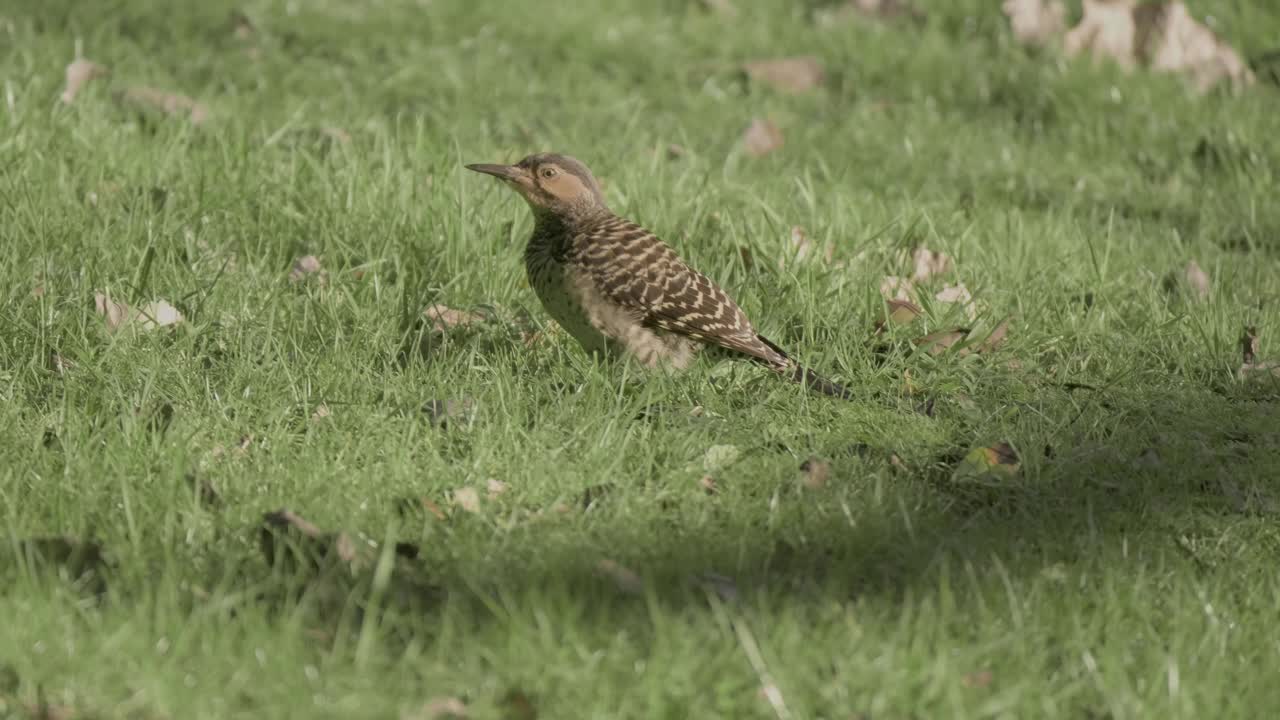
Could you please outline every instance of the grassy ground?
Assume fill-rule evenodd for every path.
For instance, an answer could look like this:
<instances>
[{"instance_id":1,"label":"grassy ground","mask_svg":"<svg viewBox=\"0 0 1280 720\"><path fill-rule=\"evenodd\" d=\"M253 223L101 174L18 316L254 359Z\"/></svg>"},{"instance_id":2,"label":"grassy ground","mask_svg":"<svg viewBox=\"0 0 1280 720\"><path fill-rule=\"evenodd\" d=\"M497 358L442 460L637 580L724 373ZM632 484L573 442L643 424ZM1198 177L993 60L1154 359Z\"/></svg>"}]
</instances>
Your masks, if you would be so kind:
<instances>
[{"instance_id":1,"label":"grassy ground","mask_svg":"<svg viewBox=\"0 0 1280 720\"><path fill-rule=\"evenodd\" d=\"M1062 62L1017 48L993 2L932 2L928 22L815 24L803 3L773 2L726 20L691 3L211 2L182 10L154 0L19 2L0 8L0 248L0 715L71 709L80 717L433 717L427 701L456 697L475 718L1259 717L1276 708L1280 444L1280 381L1239 381L1241 327L1258 327L1263 357L1280 355L1280 142L1276 88L1194 98L1177 79ZM812 397L752 367L703 365L677 378L593 365L561 334L524 341L545 319L524 279L520 250L531 223L522 202L460 166L549 149L576 154L604 178L614 209L649 226L733 292L766 334L856 391L853 404ZM987 327L1011 315L1007 342L990 354L910 353L910 337L970 321L938 302L876 354L881 277L904 272L895 254L920 244L950 254ZM285 507L350 540L312 571L258 547L263 513ZM1259 2L1191 2L1249 57L1280 36L1280 10ZM735 62L813 53L828 69L822 89L792 96L744 81ZM132 304L168 299L187 319L173 329L110 332L94 308L95 291ZM209 106L204 126L129 110L112 96L133 84L184 92ZM26 539L61 535L102 544L104 562L37 562ZM956 475L966 451L1004 441L1021 456L1017 474ZM111 68L67 107L58 101L64 67L78 52ZM738 144L751 117L771 117L787 138L781 151L756 159ZM487 322L440 337L420 315L433 302L485 313ZM1192 259L1212 278L1207 300L1162 287ZM792 225L835 250L788 261ZM472 402L441 424L422 408L435 399ZM830 464L825 485L807 481L798 467L809 457ZM291 282L290 266L310 253L324 272ZM239 8L255 29L238 37L228 17ZM395 559L394 542L416 545L419 557Z\"/></svg>"}]
</instances>

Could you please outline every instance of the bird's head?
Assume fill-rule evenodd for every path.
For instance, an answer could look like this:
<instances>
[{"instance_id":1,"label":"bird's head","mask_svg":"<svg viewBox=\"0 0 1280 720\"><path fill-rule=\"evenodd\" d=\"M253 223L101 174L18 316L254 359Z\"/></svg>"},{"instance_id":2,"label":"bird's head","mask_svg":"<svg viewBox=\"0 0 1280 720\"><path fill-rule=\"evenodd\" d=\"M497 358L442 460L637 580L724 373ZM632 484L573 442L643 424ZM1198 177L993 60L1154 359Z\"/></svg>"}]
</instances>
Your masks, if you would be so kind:
<instances>
[{"instance_id":1,"label":"bird's head","mask_svg":"<svg viewBox=\"0 0 1280 720\"><path fill-rule=\"evenodd\" d=\"M523 197L537 217L550 217L569 222L588 219L607 211L602 191L588 168L577 160L567 155L545 153L527 156L515 165L489 164L467 164L467 169L495 176Z\"/></svg>"}]
</instances>

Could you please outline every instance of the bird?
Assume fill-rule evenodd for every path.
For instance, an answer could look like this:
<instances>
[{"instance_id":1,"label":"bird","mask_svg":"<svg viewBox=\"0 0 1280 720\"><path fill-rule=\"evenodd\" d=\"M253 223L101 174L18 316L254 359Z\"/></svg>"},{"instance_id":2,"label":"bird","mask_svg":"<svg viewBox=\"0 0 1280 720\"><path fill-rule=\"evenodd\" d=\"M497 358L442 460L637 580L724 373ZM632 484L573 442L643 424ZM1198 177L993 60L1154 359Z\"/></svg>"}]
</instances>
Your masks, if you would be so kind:
<instances>
[{"instance_id":1,"label":"bird","mask_svg":"<svg viewBox=\"0 0 1280 720\"><path fill-rule=\"evenodd\" d=\"M640 225L616 215L608 208L599 182L581 161L561 153L536 153L513 164L468 164L466 169L495 177L522 197L531 209L535 225L523 253L529 282L547 313L588 352L608 357L632 357L648 368L687 369L702 348L717 355L752 361L819 394L849 400L850 391L799 364L777 345L757 332L744 311L719 285L687 264L671 247Z\"/></svg>"}]
</instances>

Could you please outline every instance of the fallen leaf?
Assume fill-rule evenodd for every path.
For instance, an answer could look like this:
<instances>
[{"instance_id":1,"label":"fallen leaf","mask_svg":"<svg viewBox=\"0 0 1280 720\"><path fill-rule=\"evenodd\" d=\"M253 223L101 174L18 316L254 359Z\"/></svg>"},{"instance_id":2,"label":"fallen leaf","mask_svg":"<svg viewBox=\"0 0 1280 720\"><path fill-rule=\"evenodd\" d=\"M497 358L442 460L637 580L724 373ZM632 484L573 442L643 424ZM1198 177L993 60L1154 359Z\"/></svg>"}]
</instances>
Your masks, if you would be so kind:
<instances>
[{"instance_id":1,"label":"fallen leaf","mask_svg":"<svg viewBox=\"0 0 1280 720\"><path fill-rule=\"evenodd\" d=\"M716 495L719 491L715 478L711 475L707 474L702 476L699 480L699 485L707 495Z\"/></svg>"},{"instance_id":2,"label":"fallen leaf","mask_svg":"<svg viewBox=\"0 0 1280 720\"><path fill-rule=\"evenodd\" d=\"M508 484L499 480L491 478L487 480L486 486L488 497L492 500L505 493L508 489Z\"/></svg>"},{"instance_id":3,"label":"fallen leaf","mask_svg":"<svg viewBox=\"0 0 1280 720\"><path fill-rule=\"evenodd\" d=\"M732 18L737 16L738 10L731 0L701 0L702 6L710 11L728 18Z\"/></svg>"},{"instance_id":4,"label":"fallen leaf","mask_svg":"<svg viewBox=\"0 0 1280 720\"><path fill-rule=\"evenodd\" d=\"M289 279L293 282L300 282L312 275L319 273L321 278L324 276L321 263L317 257L313 255L306 255L297 259L290 270Z\"/></svg>"},{"instance_id":5,"label":"fallen leaf","mask_svg":"<svg viewBox=\"0 0 1280 720\"><path fill-rule=\"evenodd\" d=\"M932 355L939 355L963 340L968 336L969 330L962 328L950 330L937 331L916 339L914 343L922 350ZM967 349L961 348L962 352Z\"/></svg>"},{"instance_id":6,"label":"fallen leaf","mask_svg":"<svg viewBox=\"0 0 1280 720\"><path fill-rule=\"evenodd\" d=\"M964 675L962 681L963 685L968 688L984 688L989 686L993 679L993 674L989 671L984 670Z\"/></svg>"},{"instance_id":7,"label":"fallen leaf","mask_svg":"<svg viewBox=\"0 0 1280 720\"><path fill-rule=\"evenodd\" d=\"M806 92L821 85L824 79L824 72L821 62L814 56L797 57L756 61L744 63L743 68L752 81L765 84L780 92L795 94Z\"/></svg>"},{"instance_id":8,"label":"fallen leaf","mask_svg":"<svg viewBox=\"0 0 1280 720\"><path fill-rule=\"evenodd\" d=\"M453 328L467 326L483 322L485 318L481 315L466 311L454 309L442 304L435 304L423 310L423 316L432 321L434 330L443 333Z\"/></svg>"},{"instance_id":9,"label":"fallen leaf","mask_svg":"<svg viewBox=\"0 0 1280 720\"><path fill-rule=\"evenodd\" d=\"M802 484L809 489L816 490L825 486L829 478L830 472L830 463L817 458L808 458L800 466Z\"/></svg>"},{"instance_id":10,"label":"fallen leaf","mask_svg":"<svg viewBox=\"0 0 1280 720\"><path fill-rule=\"evenodd\" d=\"M910 301L915 291L914 285L912 281L908 279L895 276L885 276L880 285L880 292L883 297L888 300L895 300Z\"/></svg>"},{"instance_id":11,"label":"fallen leaf","mask_svg":"<svg viewBox=\"0 0 1280 720\"><path fill-rule=\"evenodd\" d=\"M1008 442L999 442L992 446L977 448L969 452L962 460L958 469L958 473L975 475L992 474L1011 476L1017 473L1020 468L1020 459L1014 448Z\"/></svg>"},{"instance_id":12,"label":"fallen leaf","mask_svg":"<svg viewBox=\"0 0 1280 720\"><path fill-rule=\"evenodd\" d=\"M631 570L610 559L602 559L597 564L597 571L611 579L620 590L628 594L641 594L643 590L643 582L640 576Z\"/></svg>"},{"instance_id":13,"label":"fallen leaf","mask_svg":"<svg viewBox=\"0 0 1280 720\"><path fill-rule=\"evenodd\" d=\"M451 500L454 505L470 513L476 514L481 511L479 494L474 488L468 487L461 487L452 491L451 496Z\"/></svg>"},{"instance_id":14,"label":"fallen leaf","mask_svg":"<svg viewBox=\"0 0 1280 720\"><path fill-rule=\"evenodd\" d=\"M1004 0L1002 7L1004 14L1009 18L1014 37L1021 44L1035 46L1046 46L1061 37L1065 31L1066 8L1060 0Z\"/></svg>"},{"instance_id":15,"label":"fallen leaf","mask_svg":"<svg viewBox=\"0 0 1280 720\"><path fill-rule=\"evenodd\" d=\"M97 77L107 74L107 68L89 60L81 58L73 61L65 69L65 88L61 96L62 103L70 104L89 81Z\"/></svg>"},{"instance_id":16,"label":"fallen leaf","mask_svg":"<svg viewBox=\"0 0 1280 720\"><path fill-rule=\"evenodd\" d=\"M781 130L772 122L766 119L756 118L751 123L744 133L742 140L745 151L750 155L758 157L766 155L779 149L783 146L784 140Z\"/></svg>"},{"instance_id":17,"label":"fallen leaf","mask_svg":"<svg viewBox=\"0 0 1280 720\"><path fill-rule=\"evenodd\" d=\"M142 109L162 112L171 116L186 115L192 124L198 126L207 121L209 114L208 107L187 96L149 87L134 87L125 90L120 96L123 102Z\"/></svg>"},{"instance_id":18,"label":"fallen leaf","mask_svg":"<svg viewBox=\"0 0 1280 720\"><path fill-rule=\"evenodd\" d=\"M128 325L144 330L152 330L157 328L175 325L183 321L183 314L166 301L160 300L149 303L138 309L132 309L125 303L113 300L105 293L95 293L95 307L98 313L104 317L109 331L114 332Z\"/></svg>"},{"instance_id":19,"label":"fallen leaf","mask_svg":"<svg viewBox=\"0 0 1280 720\"><path fill-rule=\"evenodd\" d=\"M904 325L912 322L923 315L923 310L913 303L907 300L895 299L886 301L886 319L890 324Z\"/></svg>"},{"instance_id":20,"label":"fallen leaf","mask_svg":"<svg viewBox=\"0 0 1280 720\"><path fill-rule=\"evenodd\" d=\"M963 284L950 285L946 284L944 289L935 294L935 299L940 302L948 304L960 304L966 315L971 321L976 319L978 311L970 293Z\"/></svg>"},{"instance_id":21,"label":"fallen leaf","mask_svg":"<svg viewBox=\"0 0 1280 720\"><path fill-rule=\"evenodd\" d=\"M461 719L469 717L469 712L464 702L455 696L429 699L416 713L403 715L401 720L420 720Z\"/></svg>"},{"instance_id":22,"label":"fallen leaf","mask_svg":"<svg viewBox=\"0 0 1280 720\"><path fill-rule=\"evenodd\" d=\"M983 353L988 353L993 351L1000 347L1006 339L1010 323L1010 319L1006 318L999 323L979 346L977 351Z\"/></svg>"},{"instance_id":23,"label":"fallen leaf","mask_svg":"<svg viewBox=\"0 0 1280 720\"><path fill-rule=\"evenodd\" d=\"M1094 60L1111 60L1127 70L1142 64L1155 71L1180 73L1188 77L1196 89L1202 92L1225 80L1237 88L1254 83L1254 76L1237 52L1219 38L1212 30L1196 21L1181 0L1138 3L1134 0L1084 0L1082 19L1064 36L1064 50L1069 58L1088 52Z\"/></svg>"},{"instance_id":24,"label":"fallen leaf","mask_svg":"<svg viewBox=\"0 0 1280 720\"><path fill-rule=\"evenodd\" d=\"M327 405L323 403L317 406L311 417L313 421L319 421L330 416L331 412L327 406Z\"/></svg>"},{"instance_id":25,"label":"fallen leaf","mask_svg":"<svg viewBox=\"0 0 1280 720\"><path fill-rule=\"evenodd\" d=\"M910 252L909 261L912 268L912 278L916 283L924 282L933 277L951 272L953 268L952 257L945 253L934 251L924 247L916 247ZM907 254L904 252L899 254L900 264L906 264L908 260Z\"/></svg>"}]
</instances>

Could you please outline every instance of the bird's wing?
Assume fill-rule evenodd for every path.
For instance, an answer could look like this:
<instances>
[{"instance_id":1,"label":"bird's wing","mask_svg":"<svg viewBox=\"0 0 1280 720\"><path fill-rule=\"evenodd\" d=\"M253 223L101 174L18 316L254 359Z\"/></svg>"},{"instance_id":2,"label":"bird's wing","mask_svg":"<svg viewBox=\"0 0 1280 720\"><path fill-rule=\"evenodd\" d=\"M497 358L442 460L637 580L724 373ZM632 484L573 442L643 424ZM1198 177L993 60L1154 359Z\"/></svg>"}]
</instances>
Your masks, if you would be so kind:
<instances>
[{"instance_id":1,"label":"bird's wing","mask_svg":"<svg viewBox=\"0 0 1280 720\"><path fill-rule=\"evenodd\" d=\"M725 292L706 276L686 265L672 249L655 236L636 224L619 220L585 236L579 261L590 270L595 285L609 300L637 313L644 324L741 353L770 365L785 365L788 361L785 354L759 337L743 311Z\"/></svg>"}]
</instances>

